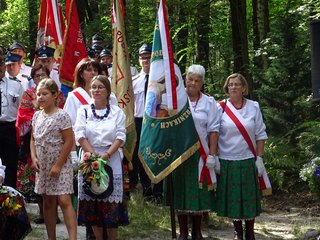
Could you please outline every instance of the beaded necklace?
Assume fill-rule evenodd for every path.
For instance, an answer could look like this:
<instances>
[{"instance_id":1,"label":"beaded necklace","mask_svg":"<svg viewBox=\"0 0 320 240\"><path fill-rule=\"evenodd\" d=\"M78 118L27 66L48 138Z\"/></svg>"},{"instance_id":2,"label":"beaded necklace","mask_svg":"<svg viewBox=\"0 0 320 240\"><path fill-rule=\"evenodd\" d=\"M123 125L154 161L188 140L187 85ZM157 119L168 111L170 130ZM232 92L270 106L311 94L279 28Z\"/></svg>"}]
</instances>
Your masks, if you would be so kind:
<instances>
[{"instance_id":1,"label":"beaded necklace","mask_svg":"<svg viewBox=\"0 0 320 240\"><path fill-rule=\"evenodd\" d=\"M91 104L91 109L93 114L95 118L102 120L102 119L107 118L110 112L110 106L109 103L106 107L107 109L104 115L102 116L97 115L94 107L94 104Z\"/></svg>"},{"instance_id":2,"label":"beaded necklace","mask_svg":"<svg viewBox=\"0 0 320 240\"><path fill-rule=\"evenodd\" d=\"M231 102L231 103L235 108L235 109L239 110L243 108L244 102L244 98L241 99L241 103L240 107L236 107L235 104Z\"/></svg>"}]
</instances>

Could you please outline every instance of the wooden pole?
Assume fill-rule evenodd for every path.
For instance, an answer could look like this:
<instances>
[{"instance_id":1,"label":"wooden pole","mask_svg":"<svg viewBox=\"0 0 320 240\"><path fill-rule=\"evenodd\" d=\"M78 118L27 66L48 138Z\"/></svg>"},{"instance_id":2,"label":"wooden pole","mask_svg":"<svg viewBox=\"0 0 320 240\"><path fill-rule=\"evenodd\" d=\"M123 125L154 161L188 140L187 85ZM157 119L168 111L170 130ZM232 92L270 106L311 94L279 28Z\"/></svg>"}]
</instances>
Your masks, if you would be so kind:
<instances>
[{"instance_id":1,"label":"wooden pole","mask_svg":"<svg viewBox=\"0 0 320 240\"><path fill-rule=\"evenodd\" d=\"M171 226L172 234L172 239L175 240L177 239L176 232L175 212L174 205L174 189L173 184L172 173L168 175L168 183L167 181L168 192L170 207Z\"/></svg>"}]
</instances>

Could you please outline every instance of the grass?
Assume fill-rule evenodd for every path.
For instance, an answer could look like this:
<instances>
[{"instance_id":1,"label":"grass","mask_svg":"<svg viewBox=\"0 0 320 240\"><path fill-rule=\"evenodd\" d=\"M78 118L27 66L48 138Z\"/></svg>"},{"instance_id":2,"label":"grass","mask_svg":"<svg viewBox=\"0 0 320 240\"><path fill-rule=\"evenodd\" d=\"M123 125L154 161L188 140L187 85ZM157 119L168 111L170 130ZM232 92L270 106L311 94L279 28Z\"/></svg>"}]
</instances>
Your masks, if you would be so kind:
<instances>
[{"instance_id":1,"label":"grass","mask_svg":"<svg viewBox=\"0 0 320 240\"><path fill-rule=\"evenodd\" d=\"M128 226L120 227L119 230L119 239L137 239L141 238L156 239L170 239L172 235L171 230L171 226L170 209L168 206L158 205L154 203L144 201L140 189L131 193L131 198L128 203L129 219L130 223ZM210 213L208 217L204 222L204 228L217 229L222 229L229 224L229 219L217 217L214 213ZM177 220L176 221L176 227L177 233L179 228Z\"/></svg>"},{"instance_id":2,"label":"grass","mask_svg":"<svg viewBox=\"0 0 320 240\"><path fill-rule=\"evenodd\" d=\"M171 237L171 228L169 211L169 207L164 206L149 202L145 202L140 191L136 191L131 194L131 198L128 204L129 217L130 223L128 226L120 227L119 230L119 239L130 239L133 237L141 237L141 238L153 236L162 236L162 240L164 236Z\"/></svg>"}]
</instances>

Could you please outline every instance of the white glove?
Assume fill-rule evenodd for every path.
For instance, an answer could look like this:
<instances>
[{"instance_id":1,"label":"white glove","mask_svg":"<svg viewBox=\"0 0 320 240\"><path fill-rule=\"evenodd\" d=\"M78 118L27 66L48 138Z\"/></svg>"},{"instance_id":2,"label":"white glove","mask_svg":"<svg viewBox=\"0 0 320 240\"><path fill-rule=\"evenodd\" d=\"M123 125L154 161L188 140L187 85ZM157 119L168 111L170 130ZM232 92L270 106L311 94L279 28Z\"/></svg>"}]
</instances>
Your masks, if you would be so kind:
<instances>
[{"instance_id":1,"label":"white glove","mask_svg":"<svg viewBox=\"0 0 320 240\"><path fill-rule=\"evenodd\" d=\"M76 170L77 170L79 163L80 162L76 151L72 151L70 152L71 158L71 162L73 166L73 169Z\"/></svg>"},{"instance_id":2,"label":"white glove","mask_svg":"<svg viewBox=\"0 0 320 240\"><path fill-rule=\"evenodd\" d=\"M207 157L206 164L207 168L212 169L213 167L216 173L220 173L220 164L218 156L216 156L208 155Z\"/></svg>"},{"instance_id":3,"label":"white glove","mask_svg":"<svg viewBox=\"0 0 320 240\"><path fill-rule=\"evenodd\" d=\"M262 157L258 156L257 155L256 163L255 161L258 173L258 176L261 176L262 175L264 171L266 171L263 161Z\"/></svg>"}]
</instances>

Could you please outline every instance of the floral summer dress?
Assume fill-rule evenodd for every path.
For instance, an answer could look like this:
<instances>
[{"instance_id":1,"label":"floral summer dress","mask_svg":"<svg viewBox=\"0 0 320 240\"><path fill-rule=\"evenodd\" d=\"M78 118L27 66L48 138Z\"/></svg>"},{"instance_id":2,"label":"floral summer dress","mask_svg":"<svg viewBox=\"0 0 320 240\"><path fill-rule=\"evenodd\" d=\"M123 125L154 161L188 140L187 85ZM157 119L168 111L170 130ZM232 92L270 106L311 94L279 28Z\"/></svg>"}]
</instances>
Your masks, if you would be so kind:
<instances>
[{"instance_id":1,"label":"floral summer dress","mask_svg":"<svg viewBox=\"0 0 320 240\"><path fill-rule=\"evenodd\" d=\"M39 194L53 195L72 194L73 192L73 168L70 159L66 159L66 162L62 168L59 178L53 178L49 176L50 170L60 153L64 144L61 131L72 127L71 120L68 114L60 109L52 115L46 116L43 110L37 111L34 115L32 123L33 131L33 136L35 140L36 153L40 166L40 171L36 175L35 192Z\"/></svg>"}]
</instances>

